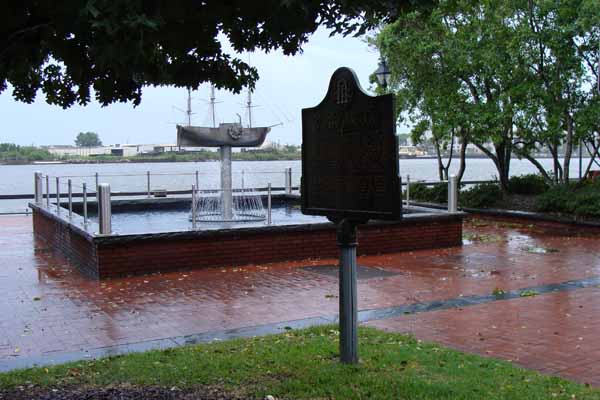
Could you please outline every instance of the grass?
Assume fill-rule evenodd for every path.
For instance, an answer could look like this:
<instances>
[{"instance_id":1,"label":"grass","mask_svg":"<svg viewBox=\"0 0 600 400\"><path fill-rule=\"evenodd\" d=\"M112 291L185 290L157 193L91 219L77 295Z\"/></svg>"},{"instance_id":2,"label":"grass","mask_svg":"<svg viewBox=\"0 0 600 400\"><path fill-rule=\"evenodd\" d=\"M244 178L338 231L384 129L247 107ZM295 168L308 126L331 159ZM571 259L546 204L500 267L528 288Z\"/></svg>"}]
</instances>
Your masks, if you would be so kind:
<instances>
[{"instance_id":1,"label":"grass","mask_svg":"<svg viewBox=\"0 0 600 400\"><path fill-rule=\"evenodd\" d=\"M338 362L338 332L332 327L320 327L297 331L289 331L279 335L236 340L114 357L93 361L83 361L53 367L22 370L0 374L0 389L32 384L47 387L71 386L144 385L185 388L203 385L219 385L224 389L262 398L269 394L277 398L398 399L600 399L600 392L585 386L518 368L507 362L462 353L399 334L387 333L370 328L360 328L359 350L362 362L357 366L343 365Z\"/></svg>"}]
</instances>

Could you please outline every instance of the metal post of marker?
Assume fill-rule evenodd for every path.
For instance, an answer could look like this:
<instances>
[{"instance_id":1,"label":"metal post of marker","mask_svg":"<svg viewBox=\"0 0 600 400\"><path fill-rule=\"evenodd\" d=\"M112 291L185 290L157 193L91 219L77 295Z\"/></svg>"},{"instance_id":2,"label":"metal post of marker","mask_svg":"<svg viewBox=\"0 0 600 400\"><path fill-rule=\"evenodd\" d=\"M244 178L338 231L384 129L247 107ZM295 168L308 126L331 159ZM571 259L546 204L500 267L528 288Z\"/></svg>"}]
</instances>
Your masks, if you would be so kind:
<instances>
[{"instance_id":1,"label":"metal post of marker","mask_svg":"<svg viewBox=\"0 0 600 400\"><path fill-rule=\"evenodd\" d=\"M199 172L197 169L195 172L195 180L196 188L198 191L199 185Z\"/></svg>"},{"instance_id":2,"label":"metal post of marker","mask_svg":"<svg viewBox=\"0 0 600 400\"><path fill-rule=\"evenodd\" d=\"M88 217L87 198L87 192L86 183L84 183L82 184L83 204L83 209L84 225L87 225L88 221Z\"/></svg>"},{"instance_id":3,"label":"metal post of marker","mask_svg":"<svg viewBox=\"0 0 600 400\"><path fill-rule=\"evenodd\" d=\"M98 184L98 211L99 233L102 235L108 235L112 233L111 224L111 219L112 215L111 208L111 196L110 185L105 183Z\"/></svg>"},{"instance_id":4,"label":"metal post of marker","mask_svg":"<svg viewBox=\"0 0 600 400\"><path fill-rule=\"evenodd\" d=\"M270 225L272 224L272 190L271 183L268 183L268 188L267 193L268 191L267 202L267 224Z\"/></svg>"},{"instance_id":5,"label":"metal post of marker","mask_svg":"<svg viewBox=\"0 0 600 400\"><path fill-rule=\"evenodd\" d=\"M68 179L68 210L69 214L68 215L71 220L72 217L72 183L71 179Z\"/></svg>"},{"instance_id":6,"label":"metal post of marker","mask_svg":"<svg viewBox=\"0 0 600 400\"><path fill-rule=\"evenodd\" d=\"M99 199L98 195L99 177L99 176L98 172L95 172L95 180L96 200L98 204Z\"/></svg>"},{"instance_id":7,"label":"metal post of marker","mask_svg":"<svg viewBox=\"0 0 600 400\"><path fill-rule=\"evenodd\" d=\"M337 241L340 249L339 280L339 308L340 312L339 316L340 334L340 358L343 363L354 364L358 363L358 341L357 326L358 322L357 307L357 283L356 260L356 249L357 245L356 234L356 222L348 219L342 219L337 226Z\"/></svg>"}]
</instances>

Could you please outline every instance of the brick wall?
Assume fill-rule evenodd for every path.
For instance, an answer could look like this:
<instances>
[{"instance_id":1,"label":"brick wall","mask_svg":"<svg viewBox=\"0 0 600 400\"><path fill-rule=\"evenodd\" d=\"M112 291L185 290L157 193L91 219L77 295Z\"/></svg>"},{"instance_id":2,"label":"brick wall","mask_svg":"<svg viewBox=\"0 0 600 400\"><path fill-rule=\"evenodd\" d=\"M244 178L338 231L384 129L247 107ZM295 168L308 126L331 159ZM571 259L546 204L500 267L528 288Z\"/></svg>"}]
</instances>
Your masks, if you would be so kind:
<instances>
[{"instance_id":1,"label":"brick wall","mask_svg":"<svg viewBox=\"0 0 600 400\"><path fill-rule=\"evenodd\" d=\"M34 209L33 216L33 220L34 234L46 242L52 249L61 253L71 262L75 265L85 274L94 277L98 277L98 272L96 252L96 246L93 242L88 240L78 232L65 223L62 223L52 216Z\"/></svg>"},{"instance_id":2,"label":"brick wall","mask_svg":"<svg viewBox=\"0 0 600 400\"><path fill-rule=\"evenodd\" d=\"M91 242L61 221L34 209L34 232L49 242L52 247L62 253L86 274L101 278L151 272L214 266L228 266L320 257L338 257L335 226L303 226L269 229L252 229L238 233L209 232L197 235L175 235L126 237L96 238ZM398 223L371 224L359 227L357 253L361 255L385 253L419 249L455 246L462 244L462 218L440 218L439 220L409 221Z\"/></svg>"},{"instance_id":3,"label":"brick wall","mask_svg":"<svg viewBox=\"0 0 600 400\"><path fill-rule=\"evenodd\" d=\"M216 235L186 239L143 240L126 243L112 243L98 246L98 256L100 267L99 276L105 277L157 271L214 266L238 265L320 257L337 257L339 253L334 226L326 229L273 231L225 236ZM458 246L462 244L462 220L457 219L417 224L392 224L365 226L359 228L357 253L362 255L441 247Z\"/></svg>"}]
</instances>

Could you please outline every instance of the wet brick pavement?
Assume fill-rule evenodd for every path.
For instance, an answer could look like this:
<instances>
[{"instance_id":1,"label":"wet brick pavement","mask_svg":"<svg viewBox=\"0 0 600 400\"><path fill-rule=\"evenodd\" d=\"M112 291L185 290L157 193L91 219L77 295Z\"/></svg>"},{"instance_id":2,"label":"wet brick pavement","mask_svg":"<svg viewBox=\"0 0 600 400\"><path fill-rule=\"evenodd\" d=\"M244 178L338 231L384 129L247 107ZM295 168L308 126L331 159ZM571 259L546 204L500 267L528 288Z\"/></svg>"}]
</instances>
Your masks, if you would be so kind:
<instances>
[{"instance_id":1,"label":"wet brick pavement","mask_svg":"<svg viewBox=\"0 0 600 400\"><path fill-rule=\"evenodd\" d=\"M3 216L0 221L0 363L17 365L19 359L41 357L145 341L308 318L330 317L338 312L337 279L301 267L336 263L333 258L230 268L214 268L96 281L82 276L63 259L50 251L33 236L30 216ZM374 309L456 299L477 295L488 296L493 292L514 290L600 276L600 233L560 225L471 219L465 222L465 243L464 247L359 257L358 264L382 269L395 274L386 277L360 280L358 285L359 310ZM463 350L512 360L521 365L600 386L600 339L600 322L596 323L600 301L600 288L590 286L571 290L483 303L459 308L437 310L373 321L367 324L403 332L413 332L417 337L438 342Z\"/></svg>"}]
</instances>

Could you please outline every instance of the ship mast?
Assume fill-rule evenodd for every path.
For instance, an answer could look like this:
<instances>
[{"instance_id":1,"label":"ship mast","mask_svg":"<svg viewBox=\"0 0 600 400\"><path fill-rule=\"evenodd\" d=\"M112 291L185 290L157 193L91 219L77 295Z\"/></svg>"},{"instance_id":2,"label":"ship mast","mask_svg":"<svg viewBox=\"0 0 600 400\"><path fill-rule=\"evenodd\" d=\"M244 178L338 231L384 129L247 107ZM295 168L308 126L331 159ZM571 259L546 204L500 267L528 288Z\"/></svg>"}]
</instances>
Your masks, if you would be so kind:
<instances>
[{"instance_id":1,"label":"ship mast","mask_svg":"<svg viewBox=\"0 0 600 400\"><path fill-rule=\"evenodd\" d=\"M211 84L210 89L210 106L212 122L213 128L216 128L216 123L215 104L216 104L215 89L214 85Z\"/></svg>"},{"instance_id":2,"label":"ship mast","mask_svg":"<svg viewBox=\"0 0 600 400\"><path fill-rule=\"evenodd\" d=\"M249 88L248 90L247 97L247 102L248 118L249 126L251 129L252 125L252 92Z\"/></svg>"},{"instance_id":3,"label":"ship mast","mask_svg":"<svg viewBox=\"0 0 600 400\"><path fill-rule=\"evenodd\" d=\"M187 89L188 93L187 104L187 108L186 112L188 119L188 126L191 126L191 118L192 114L191 103L191 89L189 88Z\"/></svg>"}]
</instances>

